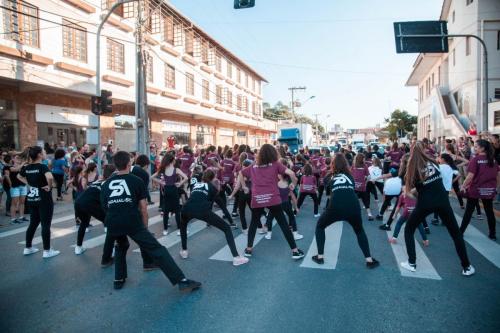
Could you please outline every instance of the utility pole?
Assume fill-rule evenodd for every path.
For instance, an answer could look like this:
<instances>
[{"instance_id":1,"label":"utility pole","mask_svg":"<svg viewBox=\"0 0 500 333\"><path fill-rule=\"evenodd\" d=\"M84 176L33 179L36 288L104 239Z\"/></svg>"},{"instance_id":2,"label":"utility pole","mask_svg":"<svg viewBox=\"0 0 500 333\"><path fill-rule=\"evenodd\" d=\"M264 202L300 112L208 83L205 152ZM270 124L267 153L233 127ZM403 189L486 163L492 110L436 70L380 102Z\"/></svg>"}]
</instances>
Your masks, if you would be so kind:
<instances>
[{"instance_id":1,"label":"utility pole","mask_svg":"<svg viewBox=\"0 0 500 333\"><path fill-rule=\"evenodd\" d=\"M291 88L287 88L291 91L291 96L292 104L291 102L292 117L292 121L295 122L296 122L295 111L295 107L294 92L297 90L306 90L306 87L289 87Z\"/></svg>"},{"instance_id":2,"label":"utility pole","mask_svg":"<svg viewBox=\"0 0 500 333\"><path fill-rule=\"evenodd\" d=\"M136 152L145 154L148 152L147 147L149 140L149 132L148 128L149 123L146 98L145 75L145 65L144 61L148 59L144 56L143 44L144 46L143 29L143 13L144 9L143 7L144 3L141 1L137 2L138 11L136 19L136 34L135 38L136 54L136 85L135 83L136 93L135 114L137 127L136 132Z\"/></svg>"},{"instance_id":3,"label":"utility pole","mask_svg":"<svg viewBox=\"0 0 500 333\"><path fill-rule=\"evenodd\" d=\"M320 144L318 139L319 137L318 138L319 132L319 127L318 116L321 115L317 113L312 115L316 116L315 117L316 133L316 144L318 145Z\"/></svg>"}]
</instances>

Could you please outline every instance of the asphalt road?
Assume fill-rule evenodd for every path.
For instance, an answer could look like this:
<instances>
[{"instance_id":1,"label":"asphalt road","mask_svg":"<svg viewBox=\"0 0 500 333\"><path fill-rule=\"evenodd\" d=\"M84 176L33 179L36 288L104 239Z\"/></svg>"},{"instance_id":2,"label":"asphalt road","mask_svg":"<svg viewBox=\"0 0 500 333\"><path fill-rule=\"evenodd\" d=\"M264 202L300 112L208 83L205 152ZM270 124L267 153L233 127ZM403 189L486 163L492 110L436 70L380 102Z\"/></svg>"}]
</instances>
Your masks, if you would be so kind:
<instances>
[{"instance_id":1,"label":"asphalt road","mask_svg":"<svg viewBox=\"0 0 500 333\"><path fill-rule=\"evenodd\" d=\"M404 248L400 243L393 246L387 242L387 233L378 229L379 222L364 222L372 253L382 264L378 269L370 270L364 266L364 260L351 227L344 222L327 231L326 269L315 266L307 257L302 261L293 261L281 231L276 225L271 241L261 238L248 265L234 267L226 260L226 243L223 234L215 228L207 228L200 222L193 223L188 241L190 259L182 260L179 255L180 244L175 232L163 239L162 227L156 206L150 209L151 230L161 239L187 276L203 282L203 289L189 294L182 294L168 282L161 271L143 272L141 258L133 241L128 256L129 277L123 290L116 291L112 289L113 268L100 269L103 227L97 222L86 235L84 244L90 247L82 256L75 256L72 246L77 242L70 203L57 203L52 232L52 247L62 251L61 255L47 260L42 259L42 252L26 257L22 256L25 225L10 225L4 216L0 220L0 261L2 265L0 277L0 332L302 332L500 332L500 244L487 239L486 222L474 219L466 236L468 253L477 273L471 277L464 277L450 237L444 227L431 225L430 246L418 253L418 269L416 273L401 273L398 262ZM314 252L314 231L317 218L313 217L312 202L307 200L296 221L304 238L296 243L305 252ZM238 228L234 233L237 242L245 240ZM461 216L464 212L457 208L456 213ZM420 245L420 237L417 232L415 236Z\"/></svg>"}]
</instances>

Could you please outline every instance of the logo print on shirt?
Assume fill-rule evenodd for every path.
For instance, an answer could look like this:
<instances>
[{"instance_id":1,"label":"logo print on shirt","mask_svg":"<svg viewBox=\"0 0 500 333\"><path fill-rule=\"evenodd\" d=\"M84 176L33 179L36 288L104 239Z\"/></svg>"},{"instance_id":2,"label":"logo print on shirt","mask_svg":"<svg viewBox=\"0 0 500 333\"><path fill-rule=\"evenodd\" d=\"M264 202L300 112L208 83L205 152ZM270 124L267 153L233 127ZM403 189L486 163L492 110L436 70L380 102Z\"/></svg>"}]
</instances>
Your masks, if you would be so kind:
<instances>
[{"instance_id":1,"label":"logo print on shirt","mask_svg":"<svg viewBox=\"0 0 500 333\"><path fill-rule=\"evenodd\" d=\"M127 184L125 180L123 179L116 179L118 180L114 180L110 181L109 185L109 189L114 191L110 194L110 198L111 197L121 196L124 192L128 195L130 196L131 194Z\"/></svg>"},{"instance_id":2,"label":"logo print on shirt","mask_svg":"<svg viewBox=\"0 0 500 333\"><path fill-rule=\"evenodd\" d=\"M343 184L348 183L351 185L352 185L352 183L350 179L345 175L343 174L339 174L341 175L335 176L333 186L334 184L334 186Z\"/></svg>"}]
</instances>

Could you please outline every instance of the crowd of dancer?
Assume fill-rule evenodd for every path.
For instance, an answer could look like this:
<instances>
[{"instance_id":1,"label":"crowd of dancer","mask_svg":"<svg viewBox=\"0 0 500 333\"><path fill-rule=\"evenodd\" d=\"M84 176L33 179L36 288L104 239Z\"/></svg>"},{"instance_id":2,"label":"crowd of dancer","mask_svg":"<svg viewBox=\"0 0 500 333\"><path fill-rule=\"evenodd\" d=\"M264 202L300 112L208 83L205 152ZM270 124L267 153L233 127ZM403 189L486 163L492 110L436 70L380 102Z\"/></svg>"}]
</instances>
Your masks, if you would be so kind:
<instances>
[{"instance_id":1,"label":"crowd of dancer","mask_svg":"<svg viewBox=\"0 0 500 333\"><path fill-rule=\"evenodd\" d=\"M271 240L273 220L277 222L290 248L292 260L301 260L305 255L296 242L302 239L296 217L301 216L317 220L315 234L318 252L311 259L319 265L324 264L325 229L334 222L345 221L351 225L368 268L376 268L380 263L371 254L368 239L363 227L363 213L369 221L381 220L380 230L391 230L392 221L398 218L389 242L396 243L400 230L405 223L404 235L408 259L400 267L412 271L417 271L414 233L418 228L424 245L428 247L430 230L426 218L430 215L432 224L446 226L461 262L463 276L473 275L475 271L468 258L463 236L475 210L478 220L482 218L481 205L488 220L489 239L496 240L496 221L493 205L500 182L500 142L497 134L487 138L448 140L439 146L426 139L405 144L396 143L383 149L375 145L361 151L353 151L351 146L337 148L335 152L325 148L311 154L306 147L293 155L286 145L266 144L255 150L246 145L219 147L211 146L193 151L187 146L171 149L160 154L141 155L122 151L115 152L110 145L102 153L102 168L97 167L96 152L86 148L69 150L59 146L50 159L41 147L33 146L20 153L3 153L0 162L2 181L1 199L6 192L6 214L10 215L12 223L28 222L24 256L40 251L31 245L36 229L41 224L44 258L56 257L60 252L50 246L50 229L54 207L53 195L58 202L70 190L74 203L77 234L76 256L85 253L83 241L92 217L105 224L106 235L101 264L105 268L115 263L114 289L121 289L127 278L126 255L130 238L140 246L144 270L161 269L172 283L184 292L198 289L202 284L186 278L169 253L148 230L148 205L153 204L149 193L152 186L160 189L160 209L163 216L163 235L168 235L173 228L181 239L180 257L185 260L189 256L187 246L188 224L195 218L222 231L232 254L234 267L245 264L255 255L253 246L257 232ZM234 241L233 230L239 228L247 235L247 247L239 254ZM451 189L464 212L459 228L449 199ZM300 208L308 197L314 202L312 213ZM370 202L384 197L380 210ZM175 228L169 223L172 216L175 221ZM249 224L246 218L248 210L251 216ZM322 207L323 194L328 198ZM227 208L232 200L232 212ZM30 218L24 216L28 209ZM214 210L214 203L221 211Z\"/></svg>"}]
</instances>

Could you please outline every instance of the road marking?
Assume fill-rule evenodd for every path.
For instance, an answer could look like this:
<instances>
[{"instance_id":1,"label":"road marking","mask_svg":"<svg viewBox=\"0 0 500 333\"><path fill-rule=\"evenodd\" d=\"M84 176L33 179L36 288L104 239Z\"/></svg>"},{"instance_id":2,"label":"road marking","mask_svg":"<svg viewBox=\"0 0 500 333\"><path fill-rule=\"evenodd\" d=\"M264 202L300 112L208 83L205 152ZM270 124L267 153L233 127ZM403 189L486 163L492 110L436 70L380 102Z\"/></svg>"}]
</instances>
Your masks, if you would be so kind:
<instances>
[{"instance_id":1,"label":"road marking","mask_svg":"<svg viewBox=\"0 0 500 333\"><path fill-rule=\"evenodd\" d=\"M325 229L325 237L326 241L325 243L324 260L324 264L320 265L314 262L311 257L317 254L317 246L315 236L313 239L306 256L300 266L300 267L320 269L328 269L332 270L336 268L339 253L341 237L343 228L343 221L338 221L331 225Z\"/></svg>"},{"instance_id":2,"label":"road marking","mask_svg":"<svg viewBox=\"0 0 500 333\"><path fill-rule=\"evenodd\" d=\"M51 240L69 235L70 234L77 233L78 229L73 226L74 227L64 228L51 228ZM40 236L36 236L38 237L34 237L32 241L32 245L36 245L42 243L43 241L42 237ZM24 241L20 241L22 242L18 242L18 244L22 244L24 245L27 243Z\"/></svg>"},{"instance_id":3,"label":"road marking","mask_svg":"<svg viewBox=\"0 0 500 333\"><path fill-rule=\"evenodd\" d=\"M157 239L159 243L167 248L169 248L181 242L181 237L177 235L177 231L173 231L166 236L160 237L162 238ZM203 230L207 227L205 222L197 220L189 224L188 230L189 230L188 238ZM137 253L141 251L139 248L136 249L132 251Z\"/></svg>"},{"instance_id":4,"label":"road marking","mask_svg":"<svg viewBox=\"0 0 500 333\"><path fill-rule=\"evenodd\" d=\"M400 236L397 244L391 244L392 250L396 258L397 265L400 271L402 276L408 277L428 279L441 280L442 279L435 269L430 261L419 244L420 243L415 239L415 245L416 253L417 261L416 259L417 268L416 272L411 272L401 267L400 263L408 260L408 254L407 256L406 246L404 238L404 230L405 226L403 226L400 232ZM387 236L392 238L392 231L387 231Z\"/></svg>"},{"instance_id":5,"label":"road marking","mask_svg":"<svg viewBox=\"0 0 500 333\"><path fill-rule=\"evenodd\" d=\"M17 228L3 232L0 233L0 238L4 238L9 236L14 235L21 233L23 233L27 230L28 226L24 226L24 227ZM51 225L53 225L68 221L69 220L74 219L74 213L71 213L73 214L63 216L52 220ZM148 206L148 210L149 210L155 207L153 206Z\"/></svg>"},{"instance_id":6,"label":"road marking","mask_svg":"<svg viewBox=\"0 0 500 333\"><path fill-rule=\"evenodd\" d=\"M473 225L469 224L464 234L464 240L468 243L477 251L498 268L500 268L500 245L497 243L491 240L484 234L475 227ZM459 226L461 225L462 217L455 213Z\"/></svg>"},{"instance_id":7,"label":"road marking","mask_svg":"<svg viewBox=\"0 0 500 333\"><path fill-rule=\"evenodd\" d=\"M83 242L82 246L88 249L94 248L104 244L106 236L106 234L102 234L102 235L88 239ZM154 217L149 219L149 221L148 225L151 226L163 221L163 217L160 215L158 215ZM74 244L69 247L74 247L77 245L75 244Z\"/></svg>"},{"instance_id":8,"label":"road marking","mask_svg":"<svg viewBox=\"0 0 500 333\"><path fill-rule=\"evenodd\" d=\"M227 244L208 259L223 261L233 261L233 256L230 250ZM235 244L239 254L242 255L247 246L248 235L242 233L234 239L235 240ZM254 241L254 247L264 238L265 234L256 233ZM276 223L276 219L273 222L273 230Z\"/></svg>"}]
</instances>

